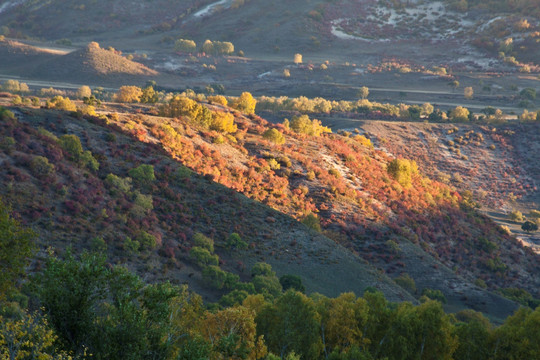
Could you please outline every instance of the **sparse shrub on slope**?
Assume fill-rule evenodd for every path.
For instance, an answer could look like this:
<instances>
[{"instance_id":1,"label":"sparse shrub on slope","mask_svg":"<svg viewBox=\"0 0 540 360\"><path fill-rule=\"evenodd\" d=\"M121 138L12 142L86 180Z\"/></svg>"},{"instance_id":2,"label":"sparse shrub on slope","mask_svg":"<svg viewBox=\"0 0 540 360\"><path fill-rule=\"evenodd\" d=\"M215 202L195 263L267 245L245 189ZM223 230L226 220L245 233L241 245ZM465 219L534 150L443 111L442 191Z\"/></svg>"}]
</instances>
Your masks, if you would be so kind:
<instances>
[{"instance_id":1,"label":"sparse shrub on slope","mask_svg":"<svg viewBox=\"0 0 540 360\"><path fill-rule=\"evenodd\" d=\"M412 185L412 177L418 173L418 168L415 161L411 160L403 159L394 159L388 163L387 168L387 172L397 181L404 187L407 188Z\"/></svg>"},{"instance_id":2,"label":"sparse shrub on slope","mask_svg":"<svg viewBox=\"0 0 540 360\"><path fill-rule=\"evenodd\" d=\"M281 144L285 143L285 136L278 130L274 128L273 128L266 130L263 134L263 138L264 138L272 142L277 144Z\"/></svg>"}]
</instances>

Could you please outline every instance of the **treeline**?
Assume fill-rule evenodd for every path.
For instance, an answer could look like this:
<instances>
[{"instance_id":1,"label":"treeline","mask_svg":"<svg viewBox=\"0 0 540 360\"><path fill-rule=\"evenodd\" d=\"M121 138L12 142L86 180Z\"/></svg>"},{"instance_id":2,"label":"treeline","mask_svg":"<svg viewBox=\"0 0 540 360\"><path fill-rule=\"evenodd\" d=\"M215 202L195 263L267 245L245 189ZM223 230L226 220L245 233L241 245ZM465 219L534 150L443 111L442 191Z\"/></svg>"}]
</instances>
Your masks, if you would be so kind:
<instances>
[{"instance_id":1,"label":"treeline","mask_svg":"<svg viewBox=\"0 0 540 360\"><path fill-rule=\"evenodd\" d=\"M312 98L301 96L296 98L261 96L256 99L247 91L238 97L221 95L224 90L222 85L207 86L205 93L198 93L190 89L177 93L156 90L155 82L150 82L144 87L124 85L115 93L109 93L100 88L91 89L86 85L69 94L64 91L51 88L44 88L34 93L38 96L50 99L46 102L46 106L95 116L95 107L101 105L102 100L123 103L157 104L155 114L174 117L175 115L167 114L166 108L180 99L189 99L199 102L205 102L231 107L249 114L259 111L277 112L282 111L298 112L304 114L328 114L335 112L354 114L365 118L389 120L443 122L472 122L501 123L506 121L506 117L501 110L491 107L487 107L481 110L480 114L476 114L462 105L446 111L436 108L430 103L420 105L377 103L364 98L354 101L342 101L328 100L320 97ZM0 87L5 91L16 94L12 101L13 105L26 105L41 106L41 100L35 96L20 97L23 95L32 94L27 85L16 80L8 80ZM540 110L532 111L524 109L517 119L524 122L536 121L540 120ZM520 92L520 98L530 106L530 101L536 100L536 90L527 87ZM83 100L84 106L75 106L67 95ZM191 112L189 106L182 111ZM192 103L183 101L184 106Z\"/></svg>"},{"instance_id":2,"label":"treeline","mask_svg":"<svg viewBox=\"0 0 540 360\"><path fill-rule=\"evenodd\" d=\"M217 303L204 304L201 297L187 288L166 283L148 284L124 267L108 265L105 255L87 252L77 259L68 249L61 258L50 252L44 265L25 280L21 278L32 252L34 233L23 227L11 216L8 208L0 203L0 267L4 276L0 282L0 358L8 359L237 359L459 359L535 359L540 357L540 309L521 308L497 328L481 314L468 309L454 315L445 313L440 302L423 297L420 305L389 303L376 289L367 289L361 298L349 292L332 299L317 293L306 296L300 278L292 275L282 276L279 280L269 264L259 263L251 268L252 281L241 283L244 288L227 294ZM199 237L193 249L206 249L210 255L214 245L206 237ZM245 248L245 244L235 235L229 239L230 245Z\"/></svg>"},{"instance_id":3,"label":"treeline","mask_svg":"<svg viewBox=\"0 0 540 360\"><path fill-rule=\"evenodd\" d=\"M99 359L377 359L534 359L540 355L540 309L521 308L501 326L495 327L481 314L468 309L453 315L444 313L441 303L424 297L420 305L388 303L380 292L368 289L361 298L349 292L332 299L319 294L308 296L293 288L274 294L251 294L243 299L227 299L230 305L204 304L201 297L184 286L175 286L168 283L146 284L137 276L120 266L111 267L100 254L84 254L79 261L68 252L64 259L50 256L43 271L32 276L21 292L12 291L5 294L0 317L0 354L1 358L34 359L94 358Z\"/></svg>"}]
</instances>

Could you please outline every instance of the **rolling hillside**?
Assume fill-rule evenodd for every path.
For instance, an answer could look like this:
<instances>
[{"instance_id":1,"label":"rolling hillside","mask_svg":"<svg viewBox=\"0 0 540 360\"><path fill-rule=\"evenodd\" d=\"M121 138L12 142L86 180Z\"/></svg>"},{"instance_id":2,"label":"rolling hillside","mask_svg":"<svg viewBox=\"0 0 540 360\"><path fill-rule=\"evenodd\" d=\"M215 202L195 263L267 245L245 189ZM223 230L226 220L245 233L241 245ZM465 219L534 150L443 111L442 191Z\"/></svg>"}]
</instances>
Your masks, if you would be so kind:
<instances>
[{"instance_id":1,"label":"rolling hillside","mask_svg":"<svg viewBox=\"0 0 540 360\"><path fill-rule=\"evenodd\" d=\"M372 148L363 136L322 135L314 136L298 134L281 126L276 127L287 137L284 145L276 145L260 136L272 126L258 116L247 117L233 110L238 131L232 136L201 128L185 117L180 120L144 115L117 112L104 107L101 111L109 114L106 122L93 118L78 120L52 110L23 109L19 116L19 125L4 126L5 135L13 137L17 145L4 158L5 197L26 222L41 228L41 246L92 248L96 237L104 240L111 261L126 263L149 278L188 282L196 290L214 300L219 293L206 290L200 281L200 269L190 260L189 251L194 233L200 231L214 238L224 268L242 276L243 269L258 260L269 262L281 274L299 274L309 290L333 295L349 290L361 293L368 286L379 288L392 300L411 299L408 294L371 267L381 269L392 278L413 277L417 289L407 289L417 298L424 289L439 289L448 300L448 309L472 308L502 319L514 310L513 303L478 287L478 278L492 290L518 286L537 296L536 255L499 230L489 219L478 214L451 188L413 171L410 184L397 182L385 169L393 158ZM76 135L99 162L99 169L89 170L71 162L64 150L60 150L53 136ZM139 256L126 255L125 238L144 240L147 233L156 239L156 249L143 251ZM152 164L157 178L153 184L123 183L140 164ZM240 255L226 251L226 238L236 231L250 244L250 250ZM317 235L291 218L303 219L314 212L322 225L322 235ZM41 175L32 163L42 155L55 167L52 173ZM213 112L232 111L216 104L206 105ZM313 163L316 150L323 162ZM221 183L232 190L226 190L213 182ZM193 174L179 163L200 174Z\"/></svg>"}]
</instances>

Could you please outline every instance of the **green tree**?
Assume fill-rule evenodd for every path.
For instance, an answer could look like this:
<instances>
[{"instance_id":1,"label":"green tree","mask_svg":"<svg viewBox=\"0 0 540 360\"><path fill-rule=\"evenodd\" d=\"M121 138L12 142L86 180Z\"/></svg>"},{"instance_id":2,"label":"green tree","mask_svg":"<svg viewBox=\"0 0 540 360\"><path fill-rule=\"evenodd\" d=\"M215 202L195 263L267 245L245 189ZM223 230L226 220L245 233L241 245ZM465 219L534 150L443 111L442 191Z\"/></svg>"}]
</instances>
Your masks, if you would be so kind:
<instances>
[{"instance_id":1,"label":"green tree","mask_svg":"<svg viewBox=\"0 0 540 360\"><path fill-rule=\"evenodd\" d=\"M492 359L497 360L502 360L535 359L540 358L540 343L538 340L538 334L540 334L540 307L533 311L528 308L522 307L516 311L516 313L505 320L504 324L494 331L493 340L494 347Z\"/></svg>"},{"instance_id":2,"label":"green tree","mask_svg":"<svg viewBox=\"0 0 540 360\"><path fill-rule=\"evenodd\" d=\"M488 360L491 356L491 347L489 343L491 332L491 326L488 319L481 314L471 310L459 312L456 317L460 320L462 320L455 325L454 333L458 339L458 346L454 355L454 359L459 360Z\"/></svg>"},{"instance_id":3,"label":"green tree","mask_svg":"<svg viewBox=\"0 0 540 360\"><path fill-rule=\"evenodd\" d=\"M319 218L314 214L313 213L309 213L301 222L309 228L314 230L318 232L321 232L321 227Z\"/></svg>"},{"instance_id":4,"label":"green tree","mask_svg":"<svg viewBox=\"0 0 540 360\"><path fill-rule=\"evenodd\" d=\"M208 249L197 246L193 246L190 251L190 257L194 259L199 266L204 267L210 265L219 265L219 259L217 255L211 253Z\"/></svg>"},{"instance_id":5,"label":"green tree","mask_svg":"<svg viewBox=\"0 0 540 360\"><path fill-rule=\"evenodd\" d=\"M195 245L196 246L207 249L210 253L214 253L214 243L213 239L210 238L201 233L195 233L193 237L193 241Z\"/></svg>"},{"instance_id":6,"label":"green tree","mask_svg":"<svg viewBox=\"0 0 540 360\"><path fill-rule=\"evenodd\" d=\"M534 222L528 221L527 221L523 223L521 227L524 231L528 232L528 233L537 231L538 229L538 224Z\"/></svg>"},{"instance_id":7,"label":"green tree","mask_svg":"<svg viewBox=\"0 0 540 360\"><path fill-rule=\"evenodd\" d=\"M25 269L33 252L34 246L33 241L36 235L32 230L22 227L20 223L11 216L11 209L0 200L0 275L0 300L7 292L13 288L19 278L25 274Z\"/></svg>"},{"instance_id":8,"label":"green tree","mask_svg":"<svg viewBox=\"0 0 540 360\"><path fill-rule=\"evenodd\" d=\"M287 274L287 275L280 276L279 281L283 289L283 291L287 291L288 289L292 289L299 292L304 293L305 293L305 286L304 286L300 277L296 275Z\"/></svg>"},{"instance_id":9,"label":"green tree","mask_svg":"<svg viewBox=\"0 0 540 360\"><path fill-rule=\"evenodd\" d=\"M269 350L277 354L282 357L293 351L304 359L317 359L321 350L321 346L319 334L319 325L320 317L316 311L313 301L301 293L289 290L275 301L275 303L264 307L256 317L257 329L258 336L263 335Z\"/></svg>"},{"instance_id":10,"label":"green tree","mask_svg":"<svg viewBox=\"0 0 540 360\"><path fill-rule=\"evenodd\" d=\"M394 359L433 359L450 360L457 347L457 338L452 332L451 317L445 314L440 303L436 301L428 301L415 307L409 303L403 303L399 305L384 345L381 350L381 355Z\"/></svg>"},{"instance_id":11,"label":"green tree","mask_svg":"<svg viewBox=\"0 0 540 360\"><path fill-rule=\"evenodd\" d=\"M362 347L368 344L368 340L365 339L364 330L367 324L369 308L366 300L357 297L352 293L345 293L331 300L328 316L327 331L327 343L330 349L334 349L341 352L346 351L355 346Z\"/></svg>"},{"instance_id":12,"label":"green tree","mask_svg":"<svg viewBox=\"0 0 540 360\"><path fill-rule=\"evenodd\" d=\"M48 259L44 272L35 276L32 282L37 296L45 310L49 314L51 323L59 336L61 344L69 351L75 354L82 354L86 348L97 359L128 359L163 358L168 351L168 342L170 307L171 300L179 294L180 289L166 283L155 285L144 285L140 278L121 267L107 268L104 256L93 254L83 254L79 262L68 252L64 261L53 257Z\"/></svg>"},{"instance_id":13,"label":"green tree","mask_svg":"<svg viewBox=\"0 0 540 360\"><path fill-rule=\"evenodd\" d=\"M523 99L530 100L532 101L536 99L537 93L535 89L531 88L526 88L520 91L520 97Z\"/></svg>"},{"instance_id":14,"label":"green tree","mask_svg":"<svg viewBox=\"0 0 540 360\"><path fill-rule=\"evenodd\" d=\"M71 134L66 135L62 135L59 139L60 146L68 155L71 160L75 161L79 161L83 152L82 144L81 144L80 140L77 135Z\"/></svg>"},{"instance_id":15,"label":"green tree","mask_svg":"<svg viewBox=\"0 0 540 360\"><path fill-rule=\"evenodd\" d=\"M134 182L142 186L150 186L156 178L154 172L154 167L151 165L143 164L135 168L129 170L128 173Z\"/></svg>"},{"instance_id":16,"label":"green tree","mask_svg":"<svg viewBox=\"0 0 540 360\"><path fill-rule=\"evenodd\" d=\"M242 239L238 233L231 233L227 240L226 245L226 247L230 250L244 250L248 248L248 243L244 240Z\"/></svg>"},{"instance_id":17,"label":"green tree","mask_svg":"<svg viewBox=\"0 0 540 360\"><path fill-rule=\"evenodd\" d=\"M159 98L158 94L151 85L142 90L142 94L140 98L140 102L143 103L154 104L158 102Z\"/></svg>"}]
</instances>

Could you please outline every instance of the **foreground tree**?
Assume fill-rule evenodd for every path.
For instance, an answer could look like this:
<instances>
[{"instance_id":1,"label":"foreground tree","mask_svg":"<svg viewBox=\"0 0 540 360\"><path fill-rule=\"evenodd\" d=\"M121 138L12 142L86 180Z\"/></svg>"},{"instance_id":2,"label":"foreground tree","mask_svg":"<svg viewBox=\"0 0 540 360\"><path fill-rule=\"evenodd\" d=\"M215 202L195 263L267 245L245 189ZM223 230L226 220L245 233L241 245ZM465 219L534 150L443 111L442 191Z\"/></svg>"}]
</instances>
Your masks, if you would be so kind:
<instances>
[{"instance_id":1,"label":"foreground tree","mask_svg":"<svg viewBox=\"0 0 540 360\"><path fill-rule=\"evenodd\" d=\"M19 222L11 216L11 209L0 200L0 293L0 300L8 291L12 289L17 281L25 272L25 268L28 264L33 248L33 240L36 235L32 230L22 227Z\"/></svg>"},{"instance_id":2,"label":"foreground tree","mask_svg":"<svg viewBox=\"0 0 540 360\"><path fill-rule=\"evenodd\" d=\"M293 351L304 359L315 359L319 356L321 349L320 339L318 331L320 318L315 309L313 301L302 294L293 290L289 290L275 301L275 303L267 306L261 310L256 319L258 335L263 335L269 350L283 358Z\"/></svg>"},{"instance_id":3,"label":"foreground tree","mask_svg":"<svg viewBox=\"0 0 540 360\"><path fill-rule=\"evenodd\" d=\"M130 359L163 358L169 349L168 333L170 328L168 321L170 313L169 302L180 293L179 289L166 283L155 285L145 285L140 278L121 267L110 268L106 266L104 256L84 253L79 262L69 252L64 260L49 258L44 273L35 276L32 283L37 297L47 313L63 347L71 353L82 354L88 349L96 359Z\"/></svg>"}]
</instances>

